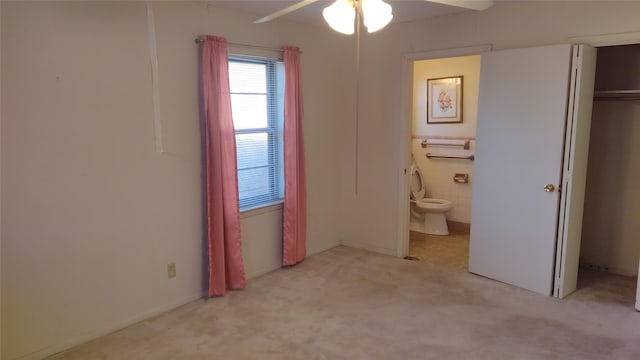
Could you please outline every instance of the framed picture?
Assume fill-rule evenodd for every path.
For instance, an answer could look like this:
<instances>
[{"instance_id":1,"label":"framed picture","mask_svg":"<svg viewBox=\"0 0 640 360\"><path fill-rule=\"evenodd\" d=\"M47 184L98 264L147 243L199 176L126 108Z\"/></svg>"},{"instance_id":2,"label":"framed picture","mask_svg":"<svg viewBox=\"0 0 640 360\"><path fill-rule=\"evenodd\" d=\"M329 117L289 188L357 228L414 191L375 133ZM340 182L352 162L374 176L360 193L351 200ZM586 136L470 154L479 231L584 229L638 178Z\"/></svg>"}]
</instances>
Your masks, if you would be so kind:
<instances>
[{"instance_id":1,"label":"framed picture","mask_svg":"<svg viewBox=\"0 0 640 360\"><path fill-rule=\"evenodd\" d=\"M450 77L431 79L427 79L427 95L428 99L427 106L427 124L448 123L462 123L463 119L462 113L463 105L463 76L455 76Z\"/></svg>"}]
</instances>

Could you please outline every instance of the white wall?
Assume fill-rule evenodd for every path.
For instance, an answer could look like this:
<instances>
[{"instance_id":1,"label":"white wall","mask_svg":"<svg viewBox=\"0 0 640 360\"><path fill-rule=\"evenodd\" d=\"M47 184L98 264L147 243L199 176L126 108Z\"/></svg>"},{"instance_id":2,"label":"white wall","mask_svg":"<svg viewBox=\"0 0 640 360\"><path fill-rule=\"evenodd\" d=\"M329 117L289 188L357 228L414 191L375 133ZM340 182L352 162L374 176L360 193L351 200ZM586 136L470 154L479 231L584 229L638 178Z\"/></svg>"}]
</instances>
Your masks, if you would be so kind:
<instances>
[{"instance_id":1,"label":"white wall","mask_svg":"<svg viewBox=\"0 0 640 360\"><path fill-rule=\"evenodd\" d=\"M473 161L463 160L426 158L426 152L446 154L472 154L475 146L475 141L471 141L471 150L462 150L446 148L431 147L421 148L422 137L435 136L464 137L475 138L476 129L477 109L480 69L480 56L465 56L452 58L416 61L413 67L414 80L413 87L412 154L423 173L425 183L429 197L444 199L454 202L452 210L446 214L448 220L470 224L471 218L471 202L473 178ZM454 124L427 124L427 79L439 78L459 75L463 75L463 122ZM469 184L455 183L453 179L455 173L464 173L469 174Z\"/></svg>"},{"instance_id":2,"label":"white wall","mask_svg":"<svg viewBox=\"0 0 640 360\"><path fill-rule=\"evenodd\" d=\"M590 144L581 251L581 260L589 264L608 268L611 272L633 276L637 275L638 260L640 256L640 223L637 218L640 213L640 189L637 185L640 172L640 101L595 101L593 107L592 126ZM599 48L598 59L596 77L596 90L640 89L640 45L612 48Z\"/></svg>"},{"instance_id":3,"label":"white wall","mask_svg":"<svg viewBox=\"0 0 640 360\"><path fill-rule=\"evenodd\" d=\"M38 358L201 296L204 290L201 179L201 156L198 101L198 51L193 39L199 34L214 34L228 37L228 41L266 46L297 45L303 49L303 78L305 101L305 132L308 179L308 254L312 254L339 244L336 225L339 191L338 147L328 145L340 132L343 121L351 112L336 93L351 76L337 58L325 55L344 52L348 43L334 37L330 31L281 21L262 25L252 25L255 16L211 7L203 2L154 2L159 65L160 107L165 153L155 153L152 105L152 92L145 2L12 2L2 1L2 126L1 139L2 203L2 359ZM242 220L243 242L247 273L252 276L279 266L281 210L256 214L245 214ZM167 279L166 268L169 261L177 264L177 278Z\"/></svg>"},{"instance_id":4,"label":"white wall","mask_svg":"<svg viewBox=\"0 0 640 360\"><path fill-rule=\"evenodd\" d=\"M280 267L282 263L282 204L258 209L241 213L241 232L243 240L243 245L242 249L245 268L245 274L247 278L253 278L261 275Z\"/></svg>"},{"instance_id":5,"label":"white wall","mask_svg":"<svg viewBox=\"0 0 640 360\"><path fill-rule=\"evenodd\" d=\"M640 2L592 2L588 1L544 2L527 1L500 3L484 12L468 12L457 15L441 17L426 21L393 25L377 33L364 35L362 39L362 56L360 96L359 171L360 184L358 194L354 193L355 179L353 168L355 161L354 151L349 146L355 137L354 127L347 128L342 139L345 151L342 164L343 177L342 188L342 238L346 243L386 253L397 253L397 240L399 233L398 215L400 199L399 183L403 169L410 163L402 163L402 159L409 159L410 148L403 145L401 130L403 102L401 98L403 55L426 51L492 44L494 49L516 48L569 42L570 37L640 31Z\"/></svg>"}]
</instances>

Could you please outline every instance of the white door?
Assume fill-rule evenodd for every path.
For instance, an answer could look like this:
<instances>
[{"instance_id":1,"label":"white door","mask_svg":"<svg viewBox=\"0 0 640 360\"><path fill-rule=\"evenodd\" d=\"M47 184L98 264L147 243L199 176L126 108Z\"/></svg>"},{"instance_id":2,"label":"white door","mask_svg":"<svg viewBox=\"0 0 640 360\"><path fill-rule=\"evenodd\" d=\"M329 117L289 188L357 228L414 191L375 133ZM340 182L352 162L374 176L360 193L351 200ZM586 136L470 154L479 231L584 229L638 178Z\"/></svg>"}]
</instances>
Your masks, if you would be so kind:
<instances>
[{"instance_id":1,"label":"white door","mask_svg":"<svg viewBox=\"0 0 640 360\"><path fill-rule=\"evenodd\" d=\"M556 261L554 295L562 299L576 290L577 284L582 228L582 224L591 122L596 63L596 50L592 47L585 45L578 45L573 47L573 54L570 84L564 159L559 219L558 240L556 255Z\"/></svg>"},{"instance_id":2,"label":"white door","mask_svg":"<svg viewBox=\"0 0 640 360\"><path fill-rule=\"evenodd\" d=\"M469 264L468 271L546 295L552 294L559 204L558 188L561 180L571 57L571 45L556 45L543 47L498 51L482 55L478 107L477 138Z\"/></svg>"}]
</instances>

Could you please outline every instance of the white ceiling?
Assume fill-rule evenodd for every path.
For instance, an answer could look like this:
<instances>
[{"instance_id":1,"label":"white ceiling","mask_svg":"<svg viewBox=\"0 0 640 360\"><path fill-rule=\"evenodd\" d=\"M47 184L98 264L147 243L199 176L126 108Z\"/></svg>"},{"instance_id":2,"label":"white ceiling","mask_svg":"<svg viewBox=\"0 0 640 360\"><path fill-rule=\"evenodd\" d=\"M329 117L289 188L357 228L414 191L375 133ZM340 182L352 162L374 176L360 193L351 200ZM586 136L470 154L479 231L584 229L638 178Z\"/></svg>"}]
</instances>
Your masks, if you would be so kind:
<instances>
[{"instance_id":1,"label":"white ceiling","mask_svg":"<svg viewBox=\"0 0 640 360\"><path fill-rule=\"evenodd\" d=\"M423 0L384 0L392 6L394 18L392 23L409 22L434 17L458 13L469 10L456 7L433 3ZM255 14L257 19L287 7L298 2L299 0L210 0L207 2L214 6L229 8ZM320 0L312 4L281 17L285 20L318 25L324 25L324 21L322 15L322 10L336 0Z\"/></svg>"}]
</instances>

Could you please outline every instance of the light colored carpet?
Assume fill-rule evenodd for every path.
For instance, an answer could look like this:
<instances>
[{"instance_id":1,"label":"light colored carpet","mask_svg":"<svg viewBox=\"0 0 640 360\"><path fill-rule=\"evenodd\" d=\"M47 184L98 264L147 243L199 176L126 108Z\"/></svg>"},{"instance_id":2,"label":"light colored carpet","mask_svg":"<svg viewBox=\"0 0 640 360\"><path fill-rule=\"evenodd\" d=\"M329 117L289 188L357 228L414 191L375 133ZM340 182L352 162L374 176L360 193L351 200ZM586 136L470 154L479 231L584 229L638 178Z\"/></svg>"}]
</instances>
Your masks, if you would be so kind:
<instances>
[{"instance_id":1,"label":"light colored carpet","mask_svg":"<svg viewBox=\"0 0 640 360\"><path fill-rule=\"evenodd\" d=\"M635 304L635 300L637 283L637 278L624 276L582 268L580 268L578 278L577 291L569 296L569 299L582 301L603 302L614 302L622 304ZM638 321L640 321L640 313L638 313Z\"/></svg>"},{"instance_id":2,"label":"light colored carpet","mask_svg":"<svg viewBox=\"0 0 640 360\"><path fill-rule=\"evenodd\" d=\"M539 295L464 272L415 261L408 261L346 247L338 247L307 259L296 267L276 271L249 282L246 290L233 292L222 298L197 301L160 316L140 323L58 355L56 359L522 359L640 359L640 313L635 312L632 305L613 301L561 300Z\"/></svg>"}]
</instances>

